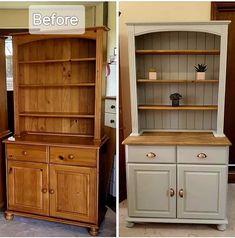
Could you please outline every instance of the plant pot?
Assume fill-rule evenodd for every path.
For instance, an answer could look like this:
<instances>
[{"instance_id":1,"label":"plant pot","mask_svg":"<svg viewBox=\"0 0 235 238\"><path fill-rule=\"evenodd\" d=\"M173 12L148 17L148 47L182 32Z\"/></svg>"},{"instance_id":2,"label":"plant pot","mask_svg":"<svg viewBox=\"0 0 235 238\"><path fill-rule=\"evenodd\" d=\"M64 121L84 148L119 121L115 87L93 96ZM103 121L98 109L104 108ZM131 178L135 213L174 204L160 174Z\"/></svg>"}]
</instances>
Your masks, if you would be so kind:
<instances>
[{"instance_id":1,"label":"plant pot","mask_svg":"<svg viewBox=\"0 0 235 238\"><path fill-rule=\"evenodd\" d=\"M149 72L149 80L156 80L157 78L157 72Z\"/></svg>"},{"instance_id":2,"label":"plant pot","mask_svg":"<svg viewBox=\"0 0 235 238\"><path fill-rule=\"evenodd\" d=\"M197 72L196 75L196 80L205 80L205 72Z\"/></svg>"},{"instance_id":3,"label":"plant pot","mask_svg":"<svg viewBox=\"0 0 235 238\"><path fill-rule=\"evenodd\" d=\"M179 100L175 99L176 100L172 100L172 107L178 107L179 105Z\"/></svg>"}]
</instances>

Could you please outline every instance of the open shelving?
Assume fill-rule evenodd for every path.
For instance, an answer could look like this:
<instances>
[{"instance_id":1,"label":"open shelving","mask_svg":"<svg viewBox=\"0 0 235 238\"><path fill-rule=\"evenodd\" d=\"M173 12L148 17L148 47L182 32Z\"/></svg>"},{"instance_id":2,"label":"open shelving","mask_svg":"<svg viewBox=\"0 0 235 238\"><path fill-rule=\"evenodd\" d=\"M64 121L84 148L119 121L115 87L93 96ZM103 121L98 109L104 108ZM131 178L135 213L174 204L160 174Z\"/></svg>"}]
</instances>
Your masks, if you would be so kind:
<instances>
[{"instance_id":1,"label":"open shelving","mask_svg":"<svg viewBox=\"0 0 235 238\"><path fill-rule=\"evenodd\" d=\"M220 36L208 33L193 31L166 31L162 32L153 32L135 36L135 48L133 51L136 65L135 70L137 92L137 102L138 132L149 131L183 131L187 130L194 131L215 131L217 127L218 105L218 92L220 81L219 77L220 65ZM196 80L196 74L194 66L201 63L205 63L208 67L205 80ZM179 107L172 107L169 96L173 93L179 93L183 96ZM148 73L150 68L156 68L157 74L157 80L148 80Z\"/></svg>"}]
</instances>

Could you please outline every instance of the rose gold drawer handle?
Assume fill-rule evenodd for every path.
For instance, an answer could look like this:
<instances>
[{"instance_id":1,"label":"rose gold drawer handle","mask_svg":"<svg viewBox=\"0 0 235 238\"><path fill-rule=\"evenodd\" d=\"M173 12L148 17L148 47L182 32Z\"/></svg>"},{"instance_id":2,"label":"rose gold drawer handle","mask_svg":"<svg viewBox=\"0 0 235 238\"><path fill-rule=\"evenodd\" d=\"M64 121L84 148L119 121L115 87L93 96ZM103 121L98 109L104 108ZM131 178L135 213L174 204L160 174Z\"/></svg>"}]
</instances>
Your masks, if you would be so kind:
<instances>
[{"instance_id":1,"label":"rose gold drawer handle","mask_svg":"<svg viewBox=\"0 0 235 238\"><path fill-rule=\"evenodd\" d=\"M156 154L152 152L149 152L146 156L151 159L157 156L156 155Z\"/></svg>"},{"instance_id":2,"label":"rose gold drawer handle","mask_svg":"<svg viewBox=\"0 0 235 238\"><path fill-rule=\"evenodd\" d=\"M73 159L76 157L72 154L70 154L69 153L68 158L72 160Z\"/></svg>"},{"instance_id":3,"label":"rose gold drawer handle","mask_svg":"<svg viewBox=\"0 0 235 238\"><path fill-rule=\"evenodd\" d=\"M175 194L175 192L173 188L170 188L169 194L170 192L170 197L173 197Z\"/></svg>"},{"instance_id":4,"label":"rose gold drawer handle","mask_svg":"<svg viewBox=\"0 0 235 238\"><path fill-rule=\"evenodd\" d=\"M179 195L182 199L184 197L184 193L183 189L180 189L179 191Z\"/></svg>"},{"instance_id":5,"label":"rose gold drawer handle","mask_svg":"<svg viewBox=\"0 0 235 238\"><path fill-rule=\"evenodd\" d=\"M200 159L204 159L208 156L204 153L200 153L196 156Z\"/></svg>"}]
</instances>

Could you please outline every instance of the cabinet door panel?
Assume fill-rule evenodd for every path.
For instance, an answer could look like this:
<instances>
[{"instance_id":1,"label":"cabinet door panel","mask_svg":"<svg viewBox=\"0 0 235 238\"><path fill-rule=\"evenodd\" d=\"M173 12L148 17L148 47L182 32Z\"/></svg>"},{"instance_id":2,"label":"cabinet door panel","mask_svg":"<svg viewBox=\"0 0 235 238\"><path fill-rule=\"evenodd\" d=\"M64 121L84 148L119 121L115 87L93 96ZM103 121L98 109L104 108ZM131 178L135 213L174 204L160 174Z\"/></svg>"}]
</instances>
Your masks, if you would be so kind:
<instances>
[{"instance_id":1,"label":"cabinet door panel","mask_svg":"<svg viewBox=\"0 0 235 238\"><path fill-rule=\"evenodd\" d=\"M8 209L12 210L33 213L43 215L49 215L49 206L48 183L48 168L46 164L26 162L22 162L12 161L8 160L7 164L8 182Z\"/></svg>"},{"instance_id":2,"label":"cabinet door panel","mask_svg":"<svg viewBox=\"0 0 235 238\"><path fill-rule=\"evenodd\" d=\"M175 192L176 186L176 165L164 165L160 164L156 165L136 164L128 164L128 200L129 216L138 217L176 217L176 198L175 193L172 197L170 194L170 189Z\"/></svg>"},{"instance_id":3,"label":"cabinet door panel","mask_svg":"<svg viewBox=\"0 0 235 238\"><path fill-rule=\"evenodd\" d=\"M225 219L226 204L227 182L227 166L219 165L178 165L178 191L183 190L183 195L178 193L177 208L177 214L178 218L221 219Z\"/></svg>"},{"instance_id":4,"label":"cabinet door panel","mask_svg":"<svg viewBox=\"0 0 235 238\"><path fill-rule=\"evenodd\" d=\"M68 166L62 165L50 165L50 215L56 217L75 220L94 223L96 222L97 206L97 182L96 176L97 176L95 168L81 167Z\"/></svg>"}]
</instances>

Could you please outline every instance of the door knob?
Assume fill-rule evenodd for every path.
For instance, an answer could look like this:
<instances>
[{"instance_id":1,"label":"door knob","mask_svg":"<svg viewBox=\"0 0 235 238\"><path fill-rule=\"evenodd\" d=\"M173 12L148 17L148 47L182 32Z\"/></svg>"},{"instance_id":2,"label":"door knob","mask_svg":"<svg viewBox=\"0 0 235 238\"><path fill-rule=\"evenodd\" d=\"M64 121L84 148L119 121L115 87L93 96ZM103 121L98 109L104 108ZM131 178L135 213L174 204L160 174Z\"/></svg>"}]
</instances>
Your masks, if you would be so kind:
<instances>
[{"instance_id":1,"label":"door knob","mask_svg":"<svg viewBox=\"0 0 235 238\"><path fill-rule=\"evenodd\" d=\"M52 189L50 189L49 192L50 194L54 194L56 192Z\"/></svg>"},{"instance_id":2,"label":"door knob","mask_svg":"<svg viewBox=\"0 0 235 238\"><path fill-rule=\"evenodd\" d=\"M173 188L170 188L169 194L170 192L170 197L173 197L175 194L175 192Z\"/></svg>"},{"instance_id":3,"label":"door knob","mask_svg":"<svg viewBox=\"0 0 235 238\"><path fill-rule=\"evenodd\" d=\"M68 158L72 160L73 158L74 160L74 155L73 154L69 154L68 157Z\"/></svg>"},{"instance_id":4,"label":"door knob","mask_svg":"<svg viewBox=\"0 0 235 238\"><path fill-rule=\"evenodd\" d=\"M42 191L42 193L47 193L47 188L43 188Z\"/></svg>"},{"instance_id":5,"label":"door knob","mask_svg":"<svg viewBox=\"0 0 235 238\"><path fill-rule=\"evenodd\" d=\"M184 193L183 189L180 189L179 191L179 195L182 199L184 197Z\"/></svg>"}]
</instances>

